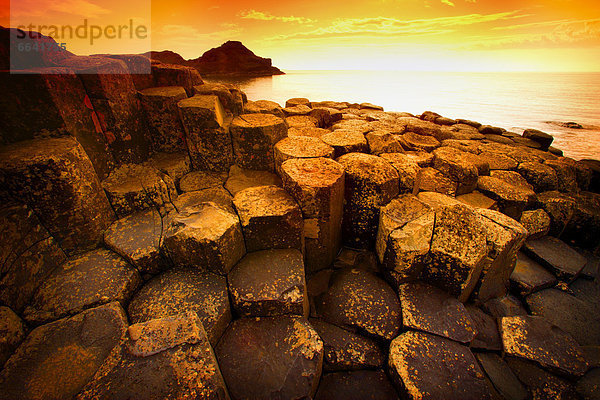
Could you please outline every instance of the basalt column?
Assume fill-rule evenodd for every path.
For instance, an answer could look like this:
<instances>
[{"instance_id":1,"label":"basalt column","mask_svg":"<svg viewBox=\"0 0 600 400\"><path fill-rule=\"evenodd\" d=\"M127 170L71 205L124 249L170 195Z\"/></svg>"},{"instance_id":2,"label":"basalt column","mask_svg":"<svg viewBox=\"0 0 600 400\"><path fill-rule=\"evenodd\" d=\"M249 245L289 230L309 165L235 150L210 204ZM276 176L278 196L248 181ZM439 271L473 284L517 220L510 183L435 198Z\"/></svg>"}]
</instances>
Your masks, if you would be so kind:
<instances>
[{"instance_id":1,"label":"basalt column","mask_svg":"<svg viewBox=\"0 0 600 400\"><path fill-rule=\"evenodd\" d=\"M84 251L94 247L102 238L102 234L116 217L111 208L92 165L81 145L72 137L40 139L17 143L0 149L0 186L14 198L27 203L36 213L43 224L68 254Z\"/></svg>"},{"instance_id":2,"label":"basalt column","mask_svg":"<svg viewBox=\"0 0 600 400\"><path fill-rule=\"evenodd\" d=\"M259 170L274 170L275 161L273 148L276 143L287 136L287 127L284 120L271 114L264 114L244 114L239 116L234 119L231 125L231 131L235 155L236 164L243 168Z\"/></svg>"},{"instance_id":3,"label":"basalt column","mask_svg":"<svg viewBox=\"0 0 600 400\"><path fill-rule=\"evenodd\" d=\"M211 95L197 95L180 101L178 105L187 138L187 144L193 168L202 170L219 171L228 171L233 161L233 153L231 137L226 127L226 114L217 96Z\"/></svg>"},{"instance_id":4,"label":"basalt column","mask_svg":"<svg viewBox=\"0 0 600 400\"><path fill-rule=\"evenodd\" d=\"M140 99L146 115L152 135L151 134L150 140L154 151L174 152L181 151L186 149L185 140L185 135L181 121L178 114L178 110L177 103L187 97L184 87L171 86L169 87L156 87L146 89L140 92Z\"/></svg>"},{"instance_id":5,"label":"basalt column","mask_svg":"<svg viewBox=\"0 0 600 400\"><path fill-rule=\"evenodd\" d=\"M345 244L354 248L369 248L373 246L376 238L380 207L391 201L399 193L399 181L398 174L391 164L382 158L364 153L347 153L336 160L344 166L346 174L345 181L345 203L342 229Z\"/></svg>"},{"instance_id":6,"label":"basalt column","mask_svg":"<svg viewBox=\"0 0 600 400\"><path fill-rule=\"evenodd\" d=\"M326 158L311 158L307 159L292 159L285 161L282 165L282 178L284 187L295 199L301 207L304 220L305 252L305 270L310 273L328 267L334 260L339 250L341 243L341 225L343 212L344 192L344 168L336 161Z\"/></svg>"}]
</instances>

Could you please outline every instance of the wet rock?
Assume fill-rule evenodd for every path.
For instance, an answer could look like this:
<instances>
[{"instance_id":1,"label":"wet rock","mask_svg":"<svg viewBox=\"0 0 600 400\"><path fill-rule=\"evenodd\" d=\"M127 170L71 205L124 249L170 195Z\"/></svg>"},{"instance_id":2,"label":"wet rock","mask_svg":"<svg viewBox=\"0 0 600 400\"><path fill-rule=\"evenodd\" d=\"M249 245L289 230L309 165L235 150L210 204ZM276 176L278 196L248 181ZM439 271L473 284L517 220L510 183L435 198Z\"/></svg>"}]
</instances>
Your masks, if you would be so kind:
<instances>
[{"instance_id":1,"label":"wet rock","mask_svg":"<svg viewBox=\"0 0 600 400\"><path fill-rule=\"evenodd\" d=\"M480 192L493 199L496 201L501 212L514 219L518 220L525 208L532 200L532 192L507 183L499 178L483 176L478 178L477 188Z\"/></svg>"},{"instance_id":2,"label":"wet rock","mask_svg":"<svg viewBox=\"0 0 600 400\"><path fill-rule=\"evenodd\" d=\"M21 312L35 291L51 272L66 260L66 256L47 230L43 227L35 213L25 205L10 203L0 209L0 224L3 228L3 233L0 239L0 303L7 305L17 312Z\"/></svg>"},{"instance_id":3,"label":"wet rock","mask_svg":"<svg viewBox=\"0 0 600 400\"><path fill-rule=\"evenodd\" d=\"M466 347L450 340L425 333L410 331L399 336L393 340L390 347L389 366L393 381L401 394L409 399L491 399L491 394L484 375L471 351Z\"/></svg>"},{"instance_id":4,"label":"wet rock","mask_svg":"<svg viewBox=\"0 0 600 400\"><path fill-rule=\"evenodd\" d=\"M508 289L510 276L515 266L517 253L525 241L527 234L526 229L516 221L496 211L483 209L476 209L476 214L486 237L488 250L487 254L487 258L481 275L479 284L476 290L478 299L484 301L505 295Z\"/></svg>"},{"instance_id":5,"label":"wet rock","mask_svg":"<svg viewBox=\"0 0 600 400\"><path fill-rule=\"evenodd\" d=\"M568 333L581 345L600 345L600 318L595 308L581 299L559 290L553 289L546 289L532 294L526 298L526 302L533 315L539 316Z\"/></svg>"},{"instance_id":6,"label":"wet rock","mask_svg":"<svg viewBox=\"0 0 600 400\"><path fill-rule=\"evenodd\" d=\"M422 135L410 131L401 136L401 145L409 150L432 152L433 150L440 146L440 142L436 138L432 136Z\"/></svg>"},{"instance_id":7,"label":"wet rock","mask_svg":"<svg viewBox=\"0 0 600 400\"><path fill-rule=\"evenodd\" d=\"M192 171L181 178L179 186L181 191L184 193L193 191L197 191L209 188L218 187L222 187L228 177L224 172L201 171Z\"/></svg>"},{"instance_id":8,"label":"wet rock","mask_svg":"<svg viewBox=\"0 0 600 400\"><path fill-rule=\"evenodd\" d=\"M108 228L104 235L104 241L109 248L124 258L138 270L142 274L155 274L169 265L168 261L160 251L165 223L159 212L153 209L150 209L130 215L115 222Z\"/></svg>"},{"instance_id":9,"label":"wet rock","mask_svg":"<svg viewBox=\"0 0 600 400\"><path fill-rule=\"evenodd\" d=\"M537 196L537 201L539 204L550 217L550 225L549 234L555 236L559 236L565 229L575 212L576 204L575 199L570 196L561 193L557 191L551 191L542 193Z\"/></svg>"},{"instance_id":10,"label":"wet rock","mask_svg":"<svg viewBox=\"0 0 600 400\"><path fill-rule=\"evenodd\" d=\"M310 398L315 394L321 373L323 354L323 343L315 331L304 318L282 316L263 318L244 318L234 321L229 327L216 348L218 362L232 399L269 399L274 398L291 399Z\"/></svg>"},{"instance_id":11,"label":"wet rock","mask_svg":"<svg viewBox=\"0 0 600 400\"><path fill-rule=\"evenodd\" d=\"M542 150L547 150L553 142L553 137L547 133L534 129L526 129L523 133L523 137L532 140L536 142L541 146Z\"/></svg>"},{"instance_id":12,"label":"wet rock","mask_svg":"<svg viewBox=\"0 0 600 400\"><path fill-rule=\"evenodd\" d=\"M488 163L491 170L513 170L517 168L518 164L514 159L504 154L495 152L487 151L483 151L478 154L479 158Z\"/></svg>"},{"instance_id":13,"label":"wet rock","mask_svg":"<svg viewBox=\"0 0 600 400\"><path fill-rule=\"evenodd\" d=\"M272 185L277 186L281 186L281 179L274 173L267 171L260 171L240 168L238 165L232 165L229 171L229 175L225 184L225 188L234 196L239 192L247 188L261 186L268 186Z\"/></svg>"},{"instance_id":14,"label":"wet rock","mask_svg":"<svg viewBox=\"0 0 600 400\"><path fill-rule=\"evenodd\" d=\"M533 190L533 186L527 182L527 180L521 176L518 172L513 171L495 170L496 171L491 171L490 176L497 178L509 184L517 187L523 190L530 192L532 196L536 193Z\"/></svg>"},{"instance_id":15,"label":"wet rock","mask_svg":"<svg viewBox=\"0 0 600 400\"><path fill-rule=\"evenodd\" d=\"M517 316L513 317L505 317L500 320L500 330L505 354L535 362L544 368L556 371L571 376L582 376L588 368L587 362L579 346L572 337L560 329L552 325L541 317L525 316Z\"/></svg>"},{"instance_id":16,"label":"wet rock","mask_svg":"<svg viewBox=\"0 0 600 400\"><path fill-rule=\"evenodd\" d=\"M434 123L428 121L424 121L417 118L405 117L401 117L397 119L397 122L403 124L407 132L411 132L420 135L426 136L430 136L434 138L439 141L450 138L450 135L442 130L439 126Z\"/></svg>"},{"instance_id":17,"label":"wet rock","mask_svg":"<svg viewBox=\"0 0 600 400\"><path fill-rule=\"evenodd\" d=\"M415 186L412 193L419 191L435 192L444 194L450 196L455 196L457 192L457 183L438 170L433 168L428 167L420 169L415 180Z\"/></svg>"},{"instance_id":18,"label":"wet rock","mask_svg":"<svg viewBox=\"0 0 600 400\"><path fill-rule=\"evenodd\" d=\"M564 231L560 237L564 240L574 245L592 249L597 247L600 234L600 194L588 192L582 192L571 197L575 200L575 206L571 217Z\"/></svg>"},{"instance_id":19,"label":"wet rock","mask_svg":"<svg viewBox=\"0 0 600 400\"><path fill-rule=\"evenodd\" d=\"M177 187L179 187L179 182L182 177L191 171L191 167L190 158L187 151L183 152L171 153L155 153L146 163L163 173L169 176Z\"/></svg>"},{"instance_id":20,"label":"wet rock","mask_svg":"<svg viewBox=\"0 0 600 400\"><path fill-rule=\"evenodd\" d=\"M517 377L528 389L533 399L546 400L552 400L556 399L567 400L577 400L579 399L572 384L567 380L556 376L538 367L535 363L512 357L506 357L506 362Z\"/></svg>"},{"instance_id":21,"label":"wet rock","mask_svg":"<svg viewBox=\"0 0 600 400\"><path fill-rule=\"evenodd\" d=\"M86 386L78 396L78 400L105 398L126 400L132 398L157 399L183 399L193 397L199 398L228 399L226 387L211 346L200 321L194 313L151 320L147 322L131 325L126 336L103 364L90 383Z\"/></svg>"},{"instance_id":22,"label":"wet rock","mask_svg":"<svg viewBox=\"0 0 600 400\"><path fill-rule=\"evenodd\" d=\"M186 141L192 164L195 169L218 171L227 171L233 162L233 153L231 136L227 130L225 118L225 112L217 96L211 95L196 95L178 102L179 111L186 135Z\"/></svg>"},{"instance_id":23,"label":"wet rock","mask_svg":"<svg viewBox=\"0 0 600 400\"><path fill-rule=\"evenodd\" d=\"M144 285L131 300L128 310L132 323L141 323L152 320L190 312L197 313L212 345L216 344L231 320L231 312L226 281L225 277L191 268L175 268L155 277Z\"/></svg>"},{"instance_id":24,"label":"wet rock","mask_svg":"<svg viewBox=\"0 0 600 400\"><path fill-rule=\"evenodd\" d=\"M344 328L357 329L371 335L389 340L396 336L402 325L401 318L401 310L397 295L387 283L373 274L364 270L347 268L338 271L331 277L329 290L322 297L317 305L317 311L324 320Z\"/></svg>"},{"instance_id":25,"label":"wet rock","mask_svg":"<svg viewBox=\"0 0 600 400\"><path fill-rule=\"evenodd\" d=\"M351 247L366 248L374 244L377 231L377 223L379 216L379 207L386 204L398 194L398 174L391 164L379 157L361 153L348 153L337 160L345 169L345 201L344 214L342 226L342 236L346 244Z\"/></svg>"},{"instance_id":26,"label":"wet rock","mask_svg":"<svg viewBox=\"0 0 600 400\"><path fill-rule=\"evenodd\" d=\"M445 207L436 212L435 224L430 251L430 260L427 266L423 271L423 279L443 288L463 302L467 300L477 283L484 266L486 256L488 252L486 236L480 225L480 221L472 210L461 204Z\"/></svg>"},{"instance_id":27,"label":"wet rock","mask_svg":"<svg viewBox=\"0 0 600 400\"><path fill-rule=\"evenodd\" d=\"M247 252L276 248L293 248L303 251L303 225L302 214L298 205L294 200L284 189L274 186L262 186L245 189L239 192L234 196L233 202L239 215L246 246Z\"/></svg>"},{"instance_id":28,"label":"wet rock","mask_svg":"<svg viewBox=\"0 0 600 400\"><path fill-rule=\"evenodd\" d=\"M587 260L577 252L565 243L560 240L549 236L534 240L530 240L525 243L524 249L525 253L551 270L559 277L570 278L579 274L586 265Z\"/></svg>"},{"instance_id":29,"label":"wet rock","mask_svg":"<svg viewBox=\"0 0 600 400\"><path fill-rule=\"evenodd\" d=\"M120 163L137 163L146 159L150 150L148 141L147 132L144 122L143 113L133 81L132 76L128 72L126 65L123 61L106 57L99 57L75 56L64 60L60 65L71 69L83 83L90 105L85 107L92 108L97 116L96 131L101 130L105 136L116 161Z\"/></svg>"},{"instance_id":30,"label":"wet rock","mask_svg":"<svg viewBox=\"0 0 600 400\"><path fill-rule=\"evenodd\" d=\"M186 149L185 140L185 134L181 121L179 117L177 103L182 100L188 97L183 87L171 86L167 87L157 87L145 89L139 92L140 101L145 113L151 132L150 139L151 145L154 151L159 151L174 152Z\"/></svg>"},{"instance_id":31,"label":"wet rock","mask_svg":"<svg viewBox=\"0 0 600 400\"><path fill-rule=\"evenodd\" d=\"M37 325L75 314L89 308L115 301L125 304L142 282L138 272L119 256L108 250L101 249L89 252L67 262L52 272L40 286L32 298L30 304L24 311L24 318L29 324Z\"/></svg>"},{"instance_id":32,"label":"wet rock","mask_svg":"<svg viewBox=\"0 0 600 400\"><path fill-rule=\"evenodd\" d=\"M34 329L7 362L0 374L0 397L7 399L46 399L73 398L92 378L105 359L119 342L127 327L127 319L124 311L118 303L112 303L88 310L69 318L59 320Z\"/></svg>"},{"instance_id":33,"label":"wet rock","mask_svg":"<svg viewBox=\"0 0 600 400\"><path fill-rule=\"evenodd\" d=\"M540 290L554 286L557 282L556 277L539 264L530 258L522 252L518 252L516 265L510 277L511 282L516 288L519 293L523 296L536 292Z\"/></svg>"},{"instance_id":34,"label":"wet rock","mask_svg":"<svg viewBox=\"0 0 600 400\"><path fill-rule=\"evenodd\" d=\"M295 314L308 317L309 306L304 275L304 268L302 254L296 249L276 249L259 251L247 254L230 272L228 276L229 287L234 309L241 316L263 317L290 314Z\"/></svg>"},{"instance_id":35,"label":"wet rock","mask_svg":"<svg viewBox=\"0 0 600 400\"><path fill-rule=\"evenodd\" d=\"M289 127L304 128L320 127L317 118L308 115L302 116L298 115L296 116L292 116L285 118L285 122Z\"/></svg>"},{"instance_id":36,"label":"wet rock","mask_svg":"<svg viewBox=\"0 0 600 400\"><path fill-rule=\"evenodd\" d=\"M381 209L379 226L376 243L376 250L380 261L384 267L396 273L396 280L405 281L415 279L425 265L433 232L435 216L430 207L425 204L412 195L402 195L392 201L386 206Z\"/></svg>"},{"instance_id":37,"label":"wet rock","mask_svg":"<svg viewBox=\"0 0 600 400\"><path fill-rule=\"evenodd\" d=\"M589 181L589 190L596 193L600 193L600 161L591 159L585 159L580 161L579 161L583 170L587 170L587 173Z\"/></svg>"},{"instance_id":38,"label":"wet rock","mask_svg":"<svg viewBox=\"0 0 600 400\"><path fill-rule=\"evenodd\" d=\"M304 220L305 264L307 272L315 271L330 266L338 252L341 244L341 226L343 211L345 170L338 162L324 158L316 159L303 159L289 160L282 164L282 175L284 187L298 203L301 209Z\"/></svg>"},{"instance_id":39,"label":"wet rock","mask_svg":"<svg viewBox=\"0 0 600 400\"><path fill-rule=\"evenodd\" d=\"M314 400L397 400L398 396L395 390L389 381L385 373L379 370L375 371L363 370L356 371L338 372L327 374L323 376Z\"/></svg>"},{"instance_id":40,"label":"wet rock","mask_svg":"<svg viewBox=\"0 0 600 400\"><path fill-rule=\"evenodd\" d=\"M83 148L74 138L60 138L38 139L21 142L0 148L0 186L12 197L26 203L37 214L41 221L65 252L72 255L95 247L102 237L102 233L114 219L114 214L110 207L93 167Z\"/></svg>"},{"instance_id":41,"label":"wet rock","mask_svg":"<svg viewBox=\"0 0 600 400\"><path fill-rule=\"evenodd\" d=\"M467 305L466 309L470 317L474 327L475 332L475 336L470 345L471 348L498 351L502 350L502 345L496 319L492 317L480 309L480 308L473 305Z\"/></svg>"},{"instance_id":42,"label":"wet rock","mask_svg":"<svg viewBox=\"0 0 600 400\"><path fill-rule=\"evenodd\" d=\"M293 116L298 115L309 115L312 109L309 106L305 105L295 105L297 106L287 107L283 108L282 110L285 117Z\"/></svg>"},{"instance_id":43,"label":"wet rock","mask_svg":"<svg viewBox=\"0 0 600 400\"><path fill-rule=\"evenodd\" d=\"M158 209L167 205L178 196L173 182L169 177L152 167L135 164L125 164L112 172L107 179L102 182L102 186L104 189L110 202L118 217L122 218L137 211L143 210L149 208Z\"/></svg>"},{"instance_id":44,"label":"wet rock","mask_svg":"<svg viewBox=\"0 0 600 400\"><path fill-rule=\"evenodd\" d=\"M399 179L399 193L413 193L415 181L421 168L416 160L408 154L400 153L384 153L380 156L390 163L398 173Z\"/></svg>"},{"instance_id":45,"label":"wet rock","mask_svg":"<svg viewBox=\"0 0 600 400\"><path fill-rule=\"evenodd\" d=\"M557 176L557 189L562 192L577 192L579 188L578 187L577 176L575 167L565 162L557 160L548 160L543 164L551 167L555 172Z\"/></svg>"},{"instance_id":46,"label":"wet rock","mask_svg":"<svg viewBox=\"0 0 600 400\"><path fill-rule=\"evenodd\" d=\"M399 285L399 297L402 310L402 318L404 327L422 331L448 338L455 341L468 344L472 341L476 334L475 327L468 313L463 304L442 290L420 282Z\"/></svg>"},{"instance_id":47,"label":"wet rock","mask_svg":"<svg viewBox=\"0 0 600 400\"><path fill-rule=\"evenodd\" d=\"M244 95L238 88L233 85L218 83L208 83L206 82L201 85L194 86L194 95L212 95L217 96L224 109L228 112L236 116L243 113L244 105Z\"/></svg>"},{"instance_id":48,"label":"wet rock","mask_svg":"<svg viewBox=\"0 0 600 400\"><path fill-rule=\"evenodd\" d=\"M163 246L165 251L169 256L174 264L180 266L190 266L202 269L206 269L221 274L226 274L245 253L244 239L242 235L242 230L237 216L218 206L214 203L203 203L197 206L185 208L172 216L166 229L163 240Z\"/></svg>"},{"instance_id":49,"label":"wet rock","mask_svg":"<svg viewBox=\"0 0 600 400\"><path fill-rule=\"evenodd\" d=\"M309 99L305 98L290 98L292 99L288 99L285 104L285 107L292 107L300 105L303 105L310 106L310 102Z\"/></svg>"},{"instance_id":50,"label":"wet rock","mask_svg":"<svg viewBox=\"0 0 600 400\"><path fill-rule=\"evenodd\" d=\"M258 170L274 170L274 157L273 146L278 142L287 136L287 128L285 123L282 119L270 114L244 114L234 119L230 129L232 136L235 156L237 165L243 168Z\"/></svg>"},{"instance_id":51,"label":"wet rock","mask_svg":"<svg viewBox=\"0 0 600 400\"><path fill-rule=\"evenodd\" d=\"M526 400L529 396L528 391L518 379L505 361L497 355L492 353L477 353L476 357L495 388L504 399L517 400Z\"/></svg>"},{"instance_id":52,"label":"wet rock","mask_svg":"<svg viewBox=\"0 0 600 400\"><path fill-rule=\"evenodd\" d=\"M528 233L527 240L533 240L538 239L548 234L551 222L550 216L542 209L535 209L537 210L524 211L520 219L520 223L527 229Z\"/></svg>"},{"instance_id":53,"label":"wet rock","mask_svg":"<svg viewBox=\"0 0 600 400\"><path fill-rule=\"evenodd\" d=\"M361 132L342 130L337 130L321 136L321 140L323 141L334 149L334 159L348 153L368 152L368 145L365 137Z\"/></svg>"},{"instance_id":54,"label":"wet rock","mask_svg":"<svg viewBox=\"0 0 600 400\"><path fill-rule=\"evenodd\" d=\"M25 336L25 328L21 319L8 307L0 306L0 336L2 339L0 342L0 371L4 364L10 357L21 342Z\"/></svg>"},{"instance_id":55,"label":"wet rock","mask_svg":"<svg viewBox=\"0 0 600 400\"><path fill-rule=\"evenodd\" d=\"M249 101L245 104L244 108L244 112L250 114L250 113L255 114L255 113L262 114L271 114L280 118L284 118L284 114L281 107L278 103L272 101L264 100L260 100L256 101Z\"/></svg>"},{"instance_id":56,"label":"wet rock","mask_svg":"<svg viewBox=\"0 0 600 400\"><path fill-rule=\"evenodd\" d=\"M295 159L316 158L321 157L332 158L334 155L334 149L322 141L321 139L303 136L285 138L278 142L274 147L275 169L280 176L282 175L281 167L282 163L290 159Z\"/></svg>"},{"instance_id":57,"label":"wet rock","mask_svg":"<svg viewBox=\"0 0 600 400\"><path fill-rule=\"evenodd\" d=\"M321 138L325 134L329 133L330 131L326 129L321 128L301 127L293 127L288 129L288 137L299 136L306 136L310 137Z\"/></svg>"},{"instance_id":58,"label":"wet rock","mask_svg":"<svg viewBox=\"0 0 600 400\"><path fill-rule=\"evenodd\" d=\"M235 212L233 205L233 198L227 190L219 186L209 188L196 191L187 192L180 195L173 203L174 207L178 210L182 210L188 207L198 206L202 203L211 202L234 214Z\"/></svg>"},{"instance_id":59,"label":"wet rock","mask_svg":"<svg viewBox=\"0 0 600 400\"><path fill-rule=\"evenodd\" d=\"M558 180L557 175L554 169L547 165L535 162L524 162L518 165L517 171L532 185L535 192L541 192L555 190L558 188Z\"/></svg>"},{"instance_id":60,"label":"wet rock","mask_svg":"<svg viewBox=\"0 0 600 400\"><path fill-rule=\"evenodd\" d=\"M496 318L521 315L527 315L527 312L524 308L519 300L511 294L505 296L489 300L483 303L483 308L491 315Z\"/></svg>"},{"instance_id":61,"label":"wet rock","mask_svg":"<svg viewBox=\"0 0 600 400\"><path fill-rule=\"evenodd\" d=\"M365 337L338 327L318 319L310 319L310 323L324 343L324 352L323 367L325 371L337 371L377 368L381 368L385 361L385 356L374 340Z\"/></svg>"},{"instance_id":62,"label":"wet rock","mask_svg":"<svg viewBox=\"0 0 600 400\"><path fill-rule=\"evenodd\" d=\"M456 194L463 194L471 192L476 188L479 171L478 166L469 159L465 157L468 153L451 148L442 147L434 151L433 167L457 183Z\"/></svg>"},{"instance_id":63,"label":"wet rock","mask_svg":"<svg viewBox=\"0 0 600 400\"><path fill-rule=\"evenodd\" d=\"M468 206L475 208L481 208L493 210L497 210L497 202L494 200L478 191L473 191L473 192L461 195L456 197L457 200L463 203Z\"/></svg>"},{"instance_id":64,"label":"wet rock","mask_svg":"<svg viewBox=\"0 0 600 400\"><path fill-rule=\"evenodd\" d=\"M505 129L499 127L488 125L483 125L478 128L479 132L485 135L502 135L505 131Z\"/></svg>"},{"instance_id":65,"label":"wet rock","mask_svg":"<svg viewBox=\"0 0 600 400\"><path fill-rule=\"evenodd\" d=\"M403 153L404 149L395 135L387 131L371 131L366 136L370 153L376 155L380 155L383 153Z\"/></svg>"}]
</instances>

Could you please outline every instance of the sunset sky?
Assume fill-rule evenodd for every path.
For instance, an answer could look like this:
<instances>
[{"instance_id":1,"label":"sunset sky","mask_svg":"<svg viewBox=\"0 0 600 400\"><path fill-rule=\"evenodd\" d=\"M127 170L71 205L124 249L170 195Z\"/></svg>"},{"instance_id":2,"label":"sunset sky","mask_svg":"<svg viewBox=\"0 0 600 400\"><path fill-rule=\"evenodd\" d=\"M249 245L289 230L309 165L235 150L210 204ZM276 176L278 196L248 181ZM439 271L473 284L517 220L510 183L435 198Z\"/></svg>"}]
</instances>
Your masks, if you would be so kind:
<instances>
[{"instance_id":1,"label":"sunset sky","mask_svg":"<svg viewBox=\"0 0 600 400\"><path fill-rule=\"evenodd\" d=\"M188 58L194 58L228 40L240 40L258 55L273 58L273 64L283 69L374 69L399 70L502 71L600 71L600 0L389 0L367 1L356 0L248 1L178 1L154 0L151 5L151 46L153 50L173 50ZM54 23L76 23L84 18L101 23L132 18L138 23L147 23L150 18L148 3L138 2L79 0L20 0L21 13L32 12ZM114 52L138 52L135 44L107 42ZM103 52L103 48L97 46L87 50L73 42L70 49L76 53ZM0 24L8 26L7 7L3 7Z\"/></svg>"}]
</instances>

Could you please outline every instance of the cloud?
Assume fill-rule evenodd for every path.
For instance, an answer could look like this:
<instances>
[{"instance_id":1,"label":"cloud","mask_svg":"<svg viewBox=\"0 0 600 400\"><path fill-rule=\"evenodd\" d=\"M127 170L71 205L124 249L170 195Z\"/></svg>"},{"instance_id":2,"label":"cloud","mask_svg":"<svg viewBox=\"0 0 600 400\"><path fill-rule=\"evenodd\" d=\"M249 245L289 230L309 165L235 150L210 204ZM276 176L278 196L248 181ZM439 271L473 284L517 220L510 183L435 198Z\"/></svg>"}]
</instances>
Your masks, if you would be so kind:
<instances>
[{"instance_id":1,"label":"cloud","mask_svg":"<svg viewBox=\"0 0 600 400\"><path fill-rule=\"evenodd\" d=\"M455 7L455 5L452 1L448 0L441 0L441 4L442 3L449 6L454 7Z\"/></svg>"},{"instance_id":2,"label":"cloud","mask_svg":"<svg viewBox=\"0 0 600 400\"><path fill-rule=\"evenodd\" d=\"M409 36L438 35L452 32L462 27L504 20L508 20L523 17L518 11L514 11L486 15L476 14L448 17L442 17L429 19L403 20L389 17L357 18L336 19L328 26L315 29L310 31L296 32L285 35L280 35L267 39L272 40L307 39L318 38L369 36Z\"/></svg>"},{"instance_id":3,"label":"cloud","mask_svg":"<svg viewBox=\"0 0 600 400\"><path fill-rule=\"evenodd\" d=\"M218 40L223 39L228 39L233 36L235 36L242 32L241 28L235 24L225 23L220 26L225 29L218 31L202 32L195 27L190 25L166 24L158 32L161 37L175 38L179 41L188 41L192 42L210 39Z\"/></svg>"},{"instance_id":4,"label":"cloud","mask_svg":"<svg viewBox=\"0 0 600 400\"><path fill-rule=\"evenodd\" d=\"M49 14L56 13L66 14L91 19L97 18L114 13L112 11L86 0L63 0L59 1L37 0L20 0L17 2L11 2L11 17L16 18L36 18L48 16Z\"/></svg>"},{"instance_id":5,"label":"cloud","mask_svg":"<svg viewBox=\"0 0 600 400\"><path fill-rule=\"evenodd\" d=\"M505 31L511 33L489 38L483 38L465 47L470 49L484 49L488 50L507 49L548 48L575 47L600 46L600 17L599 19L542 21L533 23L496 27L495 31Z\"/></svg>"},{"instance_id":6,"label":"cloud","mask_svg":"<svg viewBox=\"0 0 600 400\"><path fill-rule=\"evenodd\" d=\"M315 20L303 17L287 16L276 16L271 14L267 12L263 12L254 10L246 10L238 14L239 17L243 19L259 20L264 21L272 21L289 22L293 22L301 24L309 24L315 22Z\"/></svg>"}]
</instances>

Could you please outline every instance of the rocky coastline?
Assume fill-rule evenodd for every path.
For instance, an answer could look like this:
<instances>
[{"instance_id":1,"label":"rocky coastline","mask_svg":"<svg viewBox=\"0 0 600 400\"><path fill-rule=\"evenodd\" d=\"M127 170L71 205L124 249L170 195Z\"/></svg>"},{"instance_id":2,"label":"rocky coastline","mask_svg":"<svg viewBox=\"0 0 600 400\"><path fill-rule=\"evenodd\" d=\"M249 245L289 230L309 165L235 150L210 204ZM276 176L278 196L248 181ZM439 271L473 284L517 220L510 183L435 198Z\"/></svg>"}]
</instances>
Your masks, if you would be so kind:
<instances>
[{"instance_id":1,"label":"rocky coastline","mask_svg":"<svg viewBox=\"0 0 600 400\"><path fill-rule=\"evenodd\" d=\"M65 55L61 75L44 65L29 75L0 74L4 96L20 107L3 108L0 155L0 218L3 231L0 241L0 398L5 399L505 399L596 399L600 382L600 161L564 158L547 133L530 129L520 135L473 121L453 119L428 111L420 115L386 111L376 105L291 98L283 105L265 100L251 101L234 85L204 82L196 68L153 61L150 75L135 73L144 55L80 57Z\"/></svg>"}]
</instances>

